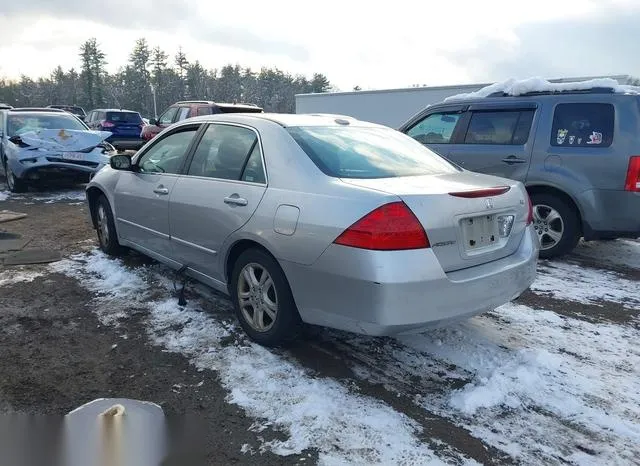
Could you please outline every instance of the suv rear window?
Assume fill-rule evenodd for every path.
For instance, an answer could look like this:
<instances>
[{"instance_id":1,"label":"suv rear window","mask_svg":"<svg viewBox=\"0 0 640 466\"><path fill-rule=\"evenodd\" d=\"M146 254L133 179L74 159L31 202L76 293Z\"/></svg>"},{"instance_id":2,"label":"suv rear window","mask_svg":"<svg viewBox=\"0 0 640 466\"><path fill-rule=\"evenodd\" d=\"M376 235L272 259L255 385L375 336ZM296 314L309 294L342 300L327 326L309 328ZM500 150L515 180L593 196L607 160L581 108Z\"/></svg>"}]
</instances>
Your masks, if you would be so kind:
<instances>
[{"instance_id":1,"label":"suv rear window","mask_svg":"<svg viewBox=\"0 0 640 466\"><path fill-rule=\"evenodd\" d=\"M554 114L551 138L550 142L552 146L608 147L612 144L613 138L615 113L613 105L602 103L572 103L570 104L560 104L556 106Z\"/></svg>"},{"instance_id":2,"label":"suv rear window","mask_svg":"<svg viewBox=\"0 0 640 466\"><path fill-rule=\"evenodd\" d=\"M106 120L117 123L122 123L141 124L142 120L141 116L137 113L133 112L107 112Z\"/></svg>"},{"instance_id":3,"label":"suv rear window","mask_svg":"<svg viewBox=\"0 0 640 466\"><path fill-rule=\"evenodd\" d=\"M286 130L321 171L331 177L366 179L454 173L459 169L410 137L392 129L359 127L291 127Z\"/></svg>"}]
</instances>

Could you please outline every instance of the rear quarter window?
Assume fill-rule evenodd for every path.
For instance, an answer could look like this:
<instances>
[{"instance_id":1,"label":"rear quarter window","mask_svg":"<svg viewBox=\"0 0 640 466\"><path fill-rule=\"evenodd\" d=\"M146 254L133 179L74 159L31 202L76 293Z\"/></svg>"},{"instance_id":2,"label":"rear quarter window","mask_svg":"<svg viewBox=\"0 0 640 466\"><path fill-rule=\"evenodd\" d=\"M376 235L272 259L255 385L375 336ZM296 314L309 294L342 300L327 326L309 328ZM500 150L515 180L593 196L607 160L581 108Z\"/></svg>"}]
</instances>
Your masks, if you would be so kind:
<instances>
[{"instance_id":1,"label":"rear quarter window","mask_svg":"<svg viewBox=\"0 0 640 466\"><path fill-rule=\"evenodd\" d=\"M588 147L592 148L603 147L608 147L613 143L615 115L615 110L613 104L601 103L568 103L557 105L554 111L552 130L550 141L552 146L569 147Z\"/></svg>"}]
</instances>

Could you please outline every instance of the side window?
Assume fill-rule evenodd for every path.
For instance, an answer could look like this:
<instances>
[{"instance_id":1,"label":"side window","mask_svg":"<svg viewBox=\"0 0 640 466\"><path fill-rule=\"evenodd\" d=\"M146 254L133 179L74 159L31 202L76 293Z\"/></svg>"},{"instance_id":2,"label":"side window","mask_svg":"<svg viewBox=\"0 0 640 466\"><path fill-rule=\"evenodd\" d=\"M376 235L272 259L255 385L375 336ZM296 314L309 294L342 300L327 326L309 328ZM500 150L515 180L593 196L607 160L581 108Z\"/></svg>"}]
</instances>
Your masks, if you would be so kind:
<instances>
[{"instance_id":1,"label":"side window","mask_svg":"<svg viewBox=\"0 0 640 466\"><path fill-rule=\"evenodd\" d=\"M198 116L209 115L211 114L211 108L208 106L201 106L197 108L197 114Z\"/></svg>"},{"instance_id":2,"label":"side window","mask_svg":"<svg viewBox=\"0 0 640 466\"><path fill-rule=\"evenodd\" d=\"M520 111L481 111L477 112L473 112L464 142L466 144L482 144L505 145L515 144L514 137L520 117ZM520 130L519 139L522 139L522 130ZM517 143L522 145L522 142Z\"/></svg>"},{"instance_id":3,"label":"side window","mask_svg":"<svg viewBox=\"0 0 640 466\"><path fill-rule=\"evenodd\" d=\"M138 167L141 173L165 173L176 174L180 172L186 153L198 127L191 127L168 135L157 142L142 155L138 162Z\"/></svg>"},{"instance_id":4,"label":"side window","mask_svg":"<svg viewBox=\"0 0 640 466\"><path fill-rule=\"evenodd\" d=\"M243 181L266 184L266 179L262 159L260 148L259 144L255 143L244 170L241 179Z\"/></svg>"},{"instance_id":5,"label":"side window","mask_svg":"<svg viewBox=\"0 0 640 466\"><path fill-rule=\"evenodd\" d=\"M178 107L171 107L168 109L159 117L158 122L162 125L171 125L177 112L178 112Z\"/></svg>"},{"instance_id":6,"label":"side window","mask_svg":"<svg viewBox=\"0 0 640 466\"><path fill-rule=\"evenodd\" d=\"M450 143L451 138L457 124L462 114L458 113L436 113L428 116L411 128L407 133L411 137L423 144L446 144Z\"/></svg>"},{"instance_id":7,"label":"side window","mask_svg":"<svg viewBox=\"0 0 640 466\"><path fill-rule=\"evenodd\" d=\"M190 109L190 107L181 107L180 110L177 121L181 121L189 117Z\"/></svg>"},{"instance_id":8,"label":"side window","mask_svg":"<svg viewBox=\"0 0 640 466\"><path fill-rule=\"evenodd\" d=\"M606 147L612 145L613 139L615 112L613 105L601 103L575 103L570 104L560 104L555 107L551 137L550 142L552 146Z\"/></svg>"},{"instance_id":9,"label":"side window","mask_svg":"<svg viewBox=\"0 0 640 466\"><path fill-rule=\"evenodd\" d=\"M228 125L217 125L213 124L208 127L199 144L194 154L193 159L189 168L188 175L240 181L245 163L250 153L257 144L257 137L255 132L247 128Z\"/></svg>"}]
</instances>

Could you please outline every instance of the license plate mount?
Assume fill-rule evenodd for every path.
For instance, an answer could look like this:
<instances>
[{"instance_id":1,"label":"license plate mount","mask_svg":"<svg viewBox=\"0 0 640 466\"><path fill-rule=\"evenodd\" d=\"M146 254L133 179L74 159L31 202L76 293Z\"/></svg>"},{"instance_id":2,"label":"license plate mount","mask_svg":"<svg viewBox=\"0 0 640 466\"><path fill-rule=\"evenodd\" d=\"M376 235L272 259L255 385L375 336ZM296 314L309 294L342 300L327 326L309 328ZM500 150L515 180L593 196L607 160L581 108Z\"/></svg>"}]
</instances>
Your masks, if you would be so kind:
<instances>
[{"instance_id":1,"label":"license plate mount","mask_svg":"<svg viewBox=\"0 0 640 466\"><path fill-rule=\"evenodd\" d=\"M496 215L482 215L478 216L470 217L461 220L461 224L465 250L470 252L491 247L498 244L500 239L499 232L499 227Z\"/></svg>"},{"instance_id":2,"label":"license plate mount","mask_svg":"<svg viewBox=\"0 0 640 466\"><path fill-rule=\"evenodd\" d=\"M76 161L80 161L85 160L85 154L80 152L63 152L62 154L62 158L66 160Z\"/></svg>"}]
</instances>

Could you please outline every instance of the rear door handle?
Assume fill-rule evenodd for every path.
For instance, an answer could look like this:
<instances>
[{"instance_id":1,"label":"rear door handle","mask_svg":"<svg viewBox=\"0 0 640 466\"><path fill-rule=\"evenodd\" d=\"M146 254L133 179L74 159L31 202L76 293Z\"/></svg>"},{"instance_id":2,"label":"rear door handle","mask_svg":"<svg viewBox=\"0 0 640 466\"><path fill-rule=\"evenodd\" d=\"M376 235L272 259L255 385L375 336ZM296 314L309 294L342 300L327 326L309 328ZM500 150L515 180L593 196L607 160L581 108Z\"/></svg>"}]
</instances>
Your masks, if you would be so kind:
<instances>
[{"instance_id":1,"label":"rear door handle","mask_svg":"<svg viewBox=\"0 0 640 466\"><path fill-rule=\"evenodd\" d=\"M241 206L245 206L249 203L246 199L235 196L231 196L229 197L225 197L223 201L227 204Z\"/></svg>"},{"instance_id":2,"label":"rear door handle","mask_svg":"<svg viewBox=\"0 0 640 466\"><path fill-rule=\"evenodd\" d=\"M513 155L510 156L503 159L502 158L502 162L506 163L511 165L512 164L526 163L528 161L525 159L520 159Z\"/></svg>"},{"instance_id":3,"label":"rear door handle","mask_svg":"<svg viewBox=\"0 0 640 466\"><path fill-rule=\"evenodd\" d=\"M161 195L165 195L169 194L169 189L161 186L159 186L153 190L154 192L155 193Z\"/></svg>"}]
</instances>

